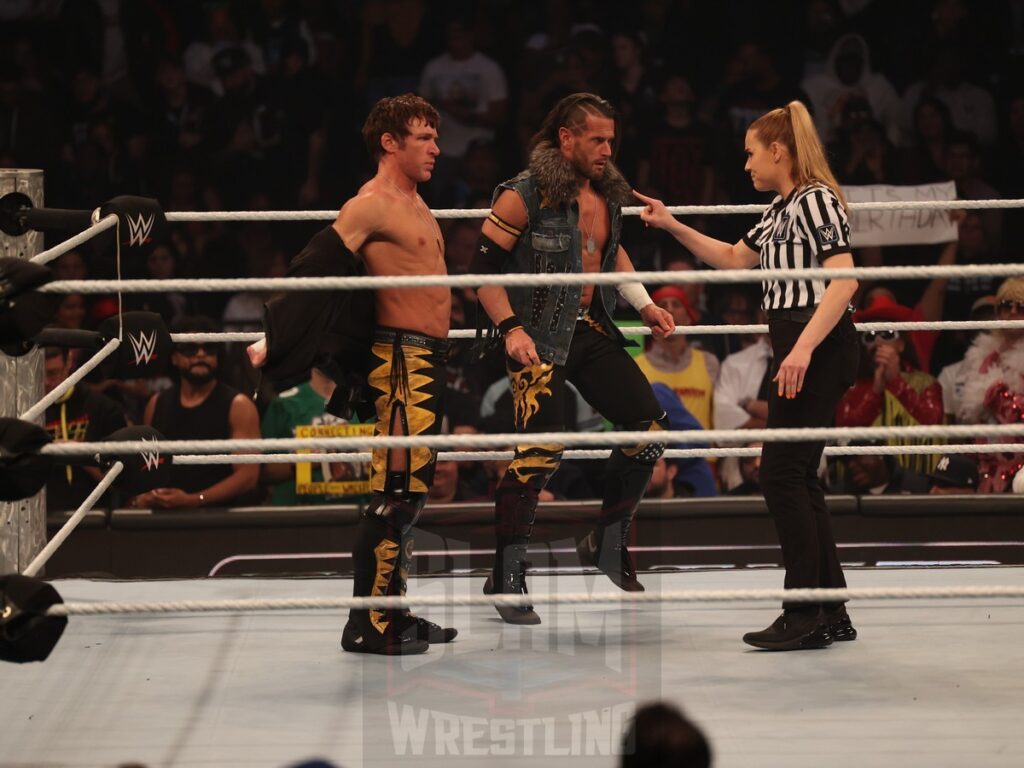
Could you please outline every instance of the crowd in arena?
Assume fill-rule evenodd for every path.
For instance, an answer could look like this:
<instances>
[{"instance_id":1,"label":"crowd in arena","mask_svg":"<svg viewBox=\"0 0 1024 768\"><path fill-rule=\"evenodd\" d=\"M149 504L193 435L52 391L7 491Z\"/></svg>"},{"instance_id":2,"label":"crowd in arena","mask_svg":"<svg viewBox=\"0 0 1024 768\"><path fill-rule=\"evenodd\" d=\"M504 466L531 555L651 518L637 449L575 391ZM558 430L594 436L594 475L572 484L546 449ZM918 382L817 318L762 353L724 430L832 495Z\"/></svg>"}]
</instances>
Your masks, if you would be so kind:
<instances>
[{"instance_id":1,"label":"crowd in arena","mask_svg":"<svg viewBox=\"0 0 1024 768\"><path fill-rule=\"evenodd\" d=\"M959 199L1024 198L1024 4L1010 0L977 5L961 0L780 2L649 0L623 6L580 0L479 0L473 3L414 0L207 2L47 1L4 8L10 42L0 54L0 167L44 169L47 206L90 209L119 193L155 197L166 211L334 209L373 174L359 131L369 107L382 96L414 91L436 105L441 115L438 165L420 192L432 208L487 208L496 185L522 168L530 136L552 104L571 92L590 91L609 99L619 111L616 163L635 188L674 204L764 203L743 173L743 136L753 117L796 98L808 104L841 184L915 185L952 180ZM1024 421L1024 332L1020 331L885 331L862 334L861 373L835 413L837 426L1010 423ZM215 393L198 438L357 434L361 429L322 413L329 392L318 378L281 393L270 392L244 358L243 344L178 344L171 378L147 381L90 378L47 411L46 421L56 440L92 440L123 425L179 418L166 393ZM675 429L756 429L765 427L772 352L764 335L707 335L641 341L635 351ZM124 265L125 277L279 277L317 224L200 222L174 226L145 262ZM365 498L367 467L347 464L176 469L174 496L128 500L141 506L194 507L203 490L227 482L226 503L323 504ZM1024 452L945 457L939 444L934 454L836 459L827 469L833 491L854 493L1011 492ZM855 321L1024 319L1024 278L978 277L861 284ZM1021 262L1015 235L1024 227L1021 209L955 212L957 238L946 244L854 248L858 266ZM512 399L501 361L459 341L448 363L447 433L512 432ZM264 294L164 293L126 295L126 308L158 311L175 331L262 330ZM758 285L652 285L652 298L682 325L762 323ZM758 460L660 459L647 495L656 498L758 493ZM491 498L502 462L440 462L431 496L434 503ZM622 240L637 269L693 271L698 261L674 241L629 217ZM544 492L546 498L591 499L601 495L599 462L565 461ZM119 309L115 296L67 295L55 319L62 328L94 328ZM443 222L448 272L467 273L482 219L469 217ZM113 278L114 262L85 245L54 263L56 279ZM50 485L50 506L75 506L90 489L85 469L60 467ZM688 217L701 230L733 243L751 226L752 216ZM566 428L580 432L609 428L582 397L567 398ZM475 328L478 309L472 289L452 293L452 328ZM81 362L77 353L46 353L47 388L55 386ZM623 304L618 320L637 324L634 312Z\"/></svg>"}]
</instances>

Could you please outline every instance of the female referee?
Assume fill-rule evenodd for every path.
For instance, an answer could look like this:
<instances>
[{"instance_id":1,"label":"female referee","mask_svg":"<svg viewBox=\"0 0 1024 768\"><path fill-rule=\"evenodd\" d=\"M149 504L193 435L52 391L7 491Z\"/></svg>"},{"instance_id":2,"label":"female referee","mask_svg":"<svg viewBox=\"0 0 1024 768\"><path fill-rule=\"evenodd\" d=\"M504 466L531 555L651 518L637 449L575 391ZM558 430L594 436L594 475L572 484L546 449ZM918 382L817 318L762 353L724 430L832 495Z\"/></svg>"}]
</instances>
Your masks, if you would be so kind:
<instances>
[{"instance_id":1,"label":"female referee","mask_svg":"<svg viewBox=\"0 0 1024 768\"><path fill-rule=\"evenodd\" d=\"M767 312L776 368L769 400L768 428L831 427L838 400L855 379L859 346L848 308L858 281L800 278L799 270L816 267L841 268L853 266L845 199L826 161L821 143L805 105L795 101L760 116L748 129L745 139L746 168L756 190L777 193L758 224L734 245L713 239L675 220L661 201L636 194L645 205L640 217L646 224L665 230L707 264L719 269L783 268L797 271L791 279L764 281L763 307ZM764 443L759 477L766 502L777 527L786 570L785 588L836 588L845 586L824 494L817 472L825 441ZM835 640L854 640L857 634L842 603L818 604L783 603L783 613L768 629L743 635L745 643L769 650L794 650L825 647Z\"/></svg>"}]
</instances>

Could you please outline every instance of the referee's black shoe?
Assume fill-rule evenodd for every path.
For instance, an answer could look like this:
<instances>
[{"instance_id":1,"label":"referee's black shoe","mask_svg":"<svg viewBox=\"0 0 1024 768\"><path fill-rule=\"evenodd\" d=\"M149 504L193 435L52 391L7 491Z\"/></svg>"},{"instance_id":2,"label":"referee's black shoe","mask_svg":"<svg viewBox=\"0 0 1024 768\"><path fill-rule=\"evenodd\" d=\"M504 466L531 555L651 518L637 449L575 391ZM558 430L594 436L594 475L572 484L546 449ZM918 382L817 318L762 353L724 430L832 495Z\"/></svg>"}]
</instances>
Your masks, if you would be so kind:
<instances>
[{"instance_id":1,"label":"referee's black shoe","mask_svg":"<svg viewBox=\"0 0 1024 768\"><path fill-rule=\"evenodd\" d=\"M824 619L819 611L810 612L784 611L769 627L762 631L746 633L743 637L744 642L755 647L767 650L782 651L824 648L833 643L833 638Z\"/></svg>"},{"instance_id":2,"label":"referee's black shoe","mask_svg":"<svg viewBox=\"0 0 1024 768\"><path fill-rule=\"evenodd\" d=\"M833 610L828 610L824 611L824 620L828 626L829 632L832 636L834 641L839 642L856 640L858 634L844 606L841 606Z\"/></svg>"}]
</instances>

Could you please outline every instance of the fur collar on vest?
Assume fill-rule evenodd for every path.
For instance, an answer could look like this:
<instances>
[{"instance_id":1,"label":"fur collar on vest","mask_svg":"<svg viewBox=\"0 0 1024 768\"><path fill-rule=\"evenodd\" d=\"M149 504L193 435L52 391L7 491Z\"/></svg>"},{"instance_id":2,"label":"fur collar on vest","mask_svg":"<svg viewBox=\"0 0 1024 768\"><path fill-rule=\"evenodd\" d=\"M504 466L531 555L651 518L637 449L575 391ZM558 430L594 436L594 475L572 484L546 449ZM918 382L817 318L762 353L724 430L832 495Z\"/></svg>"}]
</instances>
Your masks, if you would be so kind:
<instances>
[{"instance_id":1,"label":"fur collar on vest","mask_svg":"<svg viewBox=\"0 0 1024 768\"><path fill-rule=\"evenodd\" d=\"M542 193L545 204L555 207L568 203L576 198L579 193L579 184L574 170L570 162L550 142L542 141L532 150L529 160L529 169ZM610 201L622 205L626 205L635 203L630 186L614 164L609 160L601 180L592 182L595 189Z\"/></svg>"}]
</instances>

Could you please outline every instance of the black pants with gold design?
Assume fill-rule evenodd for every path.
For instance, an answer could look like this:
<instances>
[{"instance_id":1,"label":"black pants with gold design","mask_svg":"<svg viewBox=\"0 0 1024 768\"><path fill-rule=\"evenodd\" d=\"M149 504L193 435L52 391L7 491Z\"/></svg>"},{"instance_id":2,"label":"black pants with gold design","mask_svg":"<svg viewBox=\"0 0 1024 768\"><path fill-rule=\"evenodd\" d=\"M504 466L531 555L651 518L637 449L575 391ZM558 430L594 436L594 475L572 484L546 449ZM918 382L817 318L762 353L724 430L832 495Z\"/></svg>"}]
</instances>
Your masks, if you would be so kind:
<instances>
[{"instance_id":1,"label":"black pants with gold design","mask_svg":"<svg viewBox=\"0 0 1024 768\"><path fill-rule=\"evenodd\" d=\"M566 363L562 366L545 363L526 367L511 359L506 360L512 390L516 431L523 434L563 431L565 382L571 382L587 402L606 418L622 429L656 431L665 427L664 412L654 395L649 381L620 343L608 336L596 322L588 318L577 323ZM556 444L531 444L527 442L516 446L515 456L496 490L497 572L506 560L521 560L525 553L535 516L539 494L560 463L563 446ZM614 449L609 460L599 526L605 528L631 519L650 479L653 465L664 446L654 442Z\"/></svg>"},{"instance_id":2,"label":"black pants with gold design","mask_svg":"<svg viewBox=\"0 0 1024 768\"><path fill-rule=\"evenodd\" d=\"M404 595L413 542L410 531L425 503L433 478L437 452L434 448L392 449L373 449L371 475L372 500L362 515L353 546L354 596ZM376 331L372 348L373 364L367 381L375 396L377 419L375 435L432 435L440 432L448 341L400 329L380 328ZM352 619L366 619L371 629L381 634L403 629L392 625L401 616L391 611L351 611Z\"/></svg>"}]
</instances>

